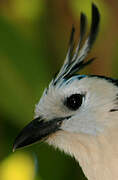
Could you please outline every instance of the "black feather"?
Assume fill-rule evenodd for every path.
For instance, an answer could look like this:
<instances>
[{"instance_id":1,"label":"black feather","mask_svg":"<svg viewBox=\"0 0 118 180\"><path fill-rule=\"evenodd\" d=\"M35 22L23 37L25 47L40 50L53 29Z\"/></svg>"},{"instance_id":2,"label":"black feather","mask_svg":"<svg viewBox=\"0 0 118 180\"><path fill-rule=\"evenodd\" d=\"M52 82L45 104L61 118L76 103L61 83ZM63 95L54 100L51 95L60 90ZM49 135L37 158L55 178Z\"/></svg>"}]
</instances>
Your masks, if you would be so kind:
<instances>
[{"instance_id":1,"label":"black feather","mask_svg":"<svg viewBox=\"0 0 118 180\"><path fill-rule=\"evenodd\" d=\"M75 61L77 59L80 48L85 34L86 32L86 20L87 22L85 14L81 13L80 20L80 36L76 50L76 51L72 59L72 61Z\"/></svg>"},{"instance_id":2,"label":"black feather","mask_svg":"<svg viewBox=\"0 0 118 180\"><path fill-rule=\"evenodd\" d=\"M68 62L70 62L72 58L74 46L74 40L75 28L76 27L72 26L71 34L70 34L69 47L67 55L68 53Z\"/></svg>"},{"instance_id":3,"label":"black feather","mask_svg":"<svg viewBox=\"0 0 118 180\"><path fill-rule=\"evenodd\" d=\"M85 62L81 61L80 63L76 64L75 68L74 66L70 73L65 76L64 77L64 78L68 78L67 79L71 77L73 77L71 76L75 73L73 72L76 72L84 68L92 63L96 58L93 58L89 59L89 60Z\"/></svg>"},{"instance_id":4,"label":"black feather","mask_svg":"<svg viewBox=\"0 0 118 180\"><path fill-rule=\"evenodd\" d=\"M88 60L87 62L84 63L84 60L88 53L90 51L95 40L98 32L100 19L100 15L98 10L96 6L93 3L92 6L92 20L90 32L88 37L88 41L86 41L84 45L85 46L85 50L83 46L82 50L84 49L83 53L78 57L79 49L78 52L77 52L75 57L76 57L73 61L72 60L70 65L69 63L68 72L64 73L67 75L68 74L73 74L82 69L89 64L90 64ZM83 39L84 32L85 30L86 22L85 18L86 18L84 14L81 14L81 25L80 30L81 28L80 43L82 38ZM94 57L93 59L89 61L93 63Z\"/></svg>"},{"instance_id":5,"label":"black feather","mask_svg":"<svg viewBox=\"0 0 118 180\"><path fill-rule=\"evenodd\" d=\"M99 28L100 16L99 12L97 8L93 3L92 5L92 22L90 32L89 41L89 45L92 46L96 38Z\"/></svg>"},{"instance_id":6,"label":"black feather","mask_svg":"<svg viewBox=\"0 0 118 180\"><path fill-rule=\"evenodd\" d=\"M89 60L86 62L84 62L86 57L91 49L94 42L97 36L98 30L99 28L100 16L99 12L97 8L93 3L92 6L92 21L91 25L90 32L87 39L83 45L81 49L81 47L84 37L84 36L86 32L86 16L82 13L81 12L80 25L80 38L78 42L77 48L76 49L74 53L74 37L75 29L73 25L71 33L70 37L69 46L69 48L67 54L66 59L63 65L58 74L55 78L53 82L53 84L56 84L61 79L67 77L69 77L73 75L78 71L82 69L91 63L96 58L93 58Z\"/></svg>"}]
</instances>

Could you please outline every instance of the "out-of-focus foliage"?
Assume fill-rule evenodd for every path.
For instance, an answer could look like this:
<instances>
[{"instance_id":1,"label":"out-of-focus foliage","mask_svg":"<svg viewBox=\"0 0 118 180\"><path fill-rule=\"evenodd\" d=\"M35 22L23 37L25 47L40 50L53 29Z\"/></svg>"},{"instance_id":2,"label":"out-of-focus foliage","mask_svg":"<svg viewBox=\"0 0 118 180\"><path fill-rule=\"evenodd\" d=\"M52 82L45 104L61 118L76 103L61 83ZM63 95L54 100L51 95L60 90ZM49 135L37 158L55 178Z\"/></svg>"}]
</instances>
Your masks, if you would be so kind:
<instances>
[{"instance_id":1,"label":"out-of-focus foliage","mask_svg":"<svg viewBox=\"0 0 118 180\"><path fill-rule=\"evenodd\" d=\"M35 169L33 161L29 155L25 153L18 153L10 155L10 157L8 157L4 160L3 161L2 163L1 161L0 170L0 179L3 180L22 180L20 179L25 180L33 180L35 176Z\"/></svg>"},{"instance_id":2,"label":"out-of-focus foliage","mask_svg":"<svg viewBox=\"0 0 118 180\"><path fill-rule=\"evenodd\" d=\"M83 1L81 0L49 0L2 0L0 2L0 120L1 124L0 129L0 180L5 180L9 179L16 180L22 179L27 180L58 180L85 179L80 167L73 159L55 150L44 144L31 146L22 150L15 154L12 154L12 145L15 137L23 126L28 122L32 120L35 105L39 100L44 88L47 86L52 77L59 68L65 57L70 31L73 23L77 29L75 40L77 42L79 31L79 20L80 12L82 11L86 13L88 17L88 24L90 24L91 18L91 5L92 1L88 0ZM114 74L117 78L118 50L117 52L118 37L117 39L118 25L117 19L118 13L118 4L117 0L103 0L95 0L95 2L99 8L101 13L101 24L99 36L92 53L92 54L100 59L96 60L93 65L84 71L88 73L109 75Z\"/></svg>"},{"instance_id":3,"label":"out-of-focus foliage","mask_svg":"<svg viewBox=\"0 0 118 180\"><path fill-rule=\"evenodd\" d=\"M30 19L28 20L32 21L30 20L36 20L36 18L40 17L38 16L42 14L43 10L44 6L43 8L44 3L43 0L30 0L30 2L27 0L23 1L25 0L11 0L12 5L15 15L16 13L16 18Z\"/></svg>"}]
</instances>

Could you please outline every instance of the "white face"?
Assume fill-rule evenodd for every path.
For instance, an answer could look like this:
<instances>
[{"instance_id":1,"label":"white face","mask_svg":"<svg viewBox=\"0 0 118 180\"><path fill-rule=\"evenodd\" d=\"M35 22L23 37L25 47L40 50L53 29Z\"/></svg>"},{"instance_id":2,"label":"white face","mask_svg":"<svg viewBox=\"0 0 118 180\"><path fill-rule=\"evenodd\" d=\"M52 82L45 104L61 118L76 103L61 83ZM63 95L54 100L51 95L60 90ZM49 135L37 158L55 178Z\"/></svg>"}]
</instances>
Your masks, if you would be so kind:
<instances>
[{"instance_id":1,"label":"white face","mask_svg":"<svg viewBox=\"0 0 118 180\"><path fill-rule=\"evenodd\" d=\"M109 114L111 113L110 110L116 108L115 101L118 90L118 88L110 82L104 79L96 77L88 77L86 76L79 80L75 78L76 79L71 79L66 82L65 81L62 85L50 86L46 94L43 95L40 101L36 106L35 113L35 117L37 117L41 116L47 121L51 120L52 119L62 117L66 117L70 116L70 118L66 120L63 121L60 128L61 129L68 132L81 133L93 135L96 135L103 132L105 127L108 123L109 117L111 117ZM80 96L80 100L78 105L78 107L73 110L70 106L68 107L67 99L68 99L74 95L75 99L77 94ZM76 103L75 106L77 105Z\"/></svg>"}]
</instances>

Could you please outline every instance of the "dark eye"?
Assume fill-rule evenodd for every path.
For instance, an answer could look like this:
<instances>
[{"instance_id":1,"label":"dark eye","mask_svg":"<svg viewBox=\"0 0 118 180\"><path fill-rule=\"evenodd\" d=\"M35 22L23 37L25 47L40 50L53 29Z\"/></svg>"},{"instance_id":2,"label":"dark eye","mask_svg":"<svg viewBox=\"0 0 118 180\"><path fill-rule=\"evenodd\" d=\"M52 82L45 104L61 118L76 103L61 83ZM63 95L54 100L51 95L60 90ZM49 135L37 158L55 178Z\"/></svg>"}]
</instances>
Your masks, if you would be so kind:
<instances>
[{"instance_id":1,"label":"dark eye","mask_svg":"<svg viewBox=\"0 0 118 180\"><path fill-rule=\"evenodd\" d=\"M83 95L79 94L73 94L69 97L67 97L64 103L64 105L65 105L71 110L76 110L81 106L83 98Z\"/></svg>"}]
</instances>

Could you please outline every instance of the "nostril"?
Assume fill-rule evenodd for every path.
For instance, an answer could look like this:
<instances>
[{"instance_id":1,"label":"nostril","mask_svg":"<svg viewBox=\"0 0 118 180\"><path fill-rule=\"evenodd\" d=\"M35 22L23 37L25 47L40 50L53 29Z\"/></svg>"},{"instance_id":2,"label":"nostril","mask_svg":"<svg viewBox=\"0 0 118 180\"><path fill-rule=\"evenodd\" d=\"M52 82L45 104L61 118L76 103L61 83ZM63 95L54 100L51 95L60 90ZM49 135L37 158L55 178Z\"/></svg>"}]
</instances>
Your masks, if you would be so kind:
<instances>
[{"instance_id":1,"label":"nostril","mask_svg":"<svg viewBox=\"0 0 118 180\"><path fill-rule=\"evenodd\" d=\"M57 124L59 127L62 123L62 121L58 121Z\"/></svg>"}]
</instances>

